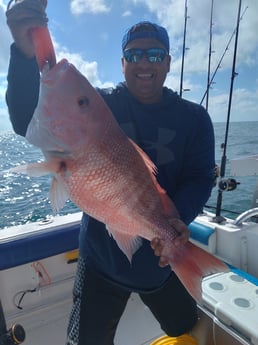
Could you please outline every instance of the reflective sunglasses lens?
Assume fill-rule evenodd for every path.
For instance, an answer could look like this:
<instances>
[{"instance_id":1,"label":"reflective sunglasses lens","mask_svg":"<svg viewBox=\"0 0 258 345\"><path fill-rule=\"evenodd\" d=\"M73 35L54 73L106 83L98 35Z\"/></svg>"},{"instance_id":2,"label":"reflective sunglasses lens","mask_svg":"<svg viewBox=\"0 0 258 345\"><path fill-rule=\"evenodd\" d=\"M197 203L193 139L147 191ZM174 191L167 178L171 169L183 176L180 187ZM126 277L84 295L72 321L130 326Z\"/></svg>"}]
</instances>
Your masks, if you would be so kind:
<instances>
[{"instance_id":1,"label":"reflective sunglasses lens","mask_svg":"<svg viewBox=\"0 0 258 345\"><path fill-rule=\"evenodd\" d=\"M136 63L140 61L142 59L143 55L143 50L139 49L129 49L125 51L124 52L124 57L126 61L132 63Z\"/></svg>"},{"instance_id":2,"label":"reflective sunglasses lens","mask_svg":"<svg viewBox=\"0 0 258 345\"><path fill-rule=\"evenodd\" d=\"M141 61L143 56L144 55L145 55L150 63L158 63L162 62L167 54L166 50L161 48L151 48L149 49L129 49L124 51L124 57L127 62L132 63L137 63Z\"/></svg>"},{"instance_id":3,"label":"reflective sunglasses lens","mask_svg":"<svg viewBox=\"0 0 258 345\"><path fill-rule=\"evenodd\" d=\"M159 63L163 61L165 59L166 53L165 49L159 48L154 48L146 50L146 54L149 62L154 63Z\"/></svg>"}]
</instances>

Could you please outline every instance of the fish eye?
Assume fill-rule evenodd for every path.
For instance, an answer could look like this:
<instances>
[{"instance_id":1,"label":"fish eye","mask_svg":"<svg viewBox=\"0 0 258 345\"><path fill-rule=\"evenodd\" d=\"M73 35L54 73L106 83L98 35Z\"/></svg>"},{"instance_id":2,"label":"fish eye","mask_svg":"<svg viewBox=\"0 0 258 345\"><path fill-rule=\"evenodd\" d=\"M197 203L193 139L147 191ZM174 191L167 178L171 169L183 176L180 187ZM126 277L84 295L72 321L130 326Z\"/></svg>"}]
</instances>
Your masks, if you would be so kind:
<instances>
[{"instance_id":1,"label":"fish eye","mask_svg":"<svg viewBox=\"0 0 258 345\"><path fill-rule=\"evenodd\" d=\"M90 102L88 98L85 96L81 97L78 99L78 104L80 108L84 108L88 106Z\"/></svg>"}]
</instances>

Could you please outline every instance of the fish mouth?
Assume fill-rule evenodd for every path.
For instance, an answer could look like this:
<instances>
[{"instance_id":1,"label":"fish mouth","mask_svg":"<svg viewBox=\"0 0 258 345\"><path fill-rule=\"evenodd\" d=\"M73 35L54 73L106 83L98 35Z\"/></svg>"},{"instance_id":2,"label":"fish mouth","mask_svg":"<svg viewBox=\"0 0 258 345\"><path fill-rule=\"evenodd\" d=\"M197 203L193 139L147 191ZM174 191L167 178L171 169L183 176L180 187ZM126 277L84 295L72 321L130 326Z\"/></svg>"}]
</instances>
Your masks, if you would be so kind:
<instances>
[{"instance_id":1,"label":"fish mouth","mask_svg":"<svg viewBox=\"0 0 258 345\"><path fill-rule=\"evenodd\" d=\"M43 70L43 73L41 77L41 83L44 84L51 85L55 84L55 83L58 78L62 78L62 77L65 73L70 67L71 65L68 61L67 59L62 59L55 65L50 69L48 65L45 66Z\"/></svg>"}]
</instances>

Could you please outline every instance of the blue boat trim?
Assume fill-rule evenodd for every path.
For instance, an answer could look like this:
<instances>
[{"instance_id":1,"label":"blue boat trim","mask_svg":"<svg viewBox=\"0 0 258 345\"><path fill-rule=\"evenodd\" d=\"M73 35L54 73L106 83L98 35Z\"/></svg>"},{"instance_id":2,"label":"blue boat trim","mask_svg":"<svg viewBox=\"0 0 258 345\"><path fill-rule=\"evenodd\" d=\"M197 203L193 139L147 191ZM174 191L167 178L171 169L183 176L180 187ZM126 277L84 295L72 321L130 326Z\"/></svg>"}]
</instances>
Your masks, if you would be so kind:
<instances>
[{"instance_id":1,"label":"blue boat trim","mask_svg":"<svg viewBox=\"0 0 258 345\"><path fill-rule=\"evenodd\" d=\"M0 270L8 269L14 267L39 260L48 257L79 248L78 247L78 242L80 226L78 223L73 225L49 231L37 232L26 237L12 240L6 242L0 243Z\"/></svg>"},{"instance_id":2,"label":"blue boat trim","mask_svg":"<svg viewBox=\"0 0 258 345\"><path fill-rule=\"evenodd\" d=\"M229 267L231 271L238 275L247 280L253 284L257 286L258 286L258 278L255 277L251 275L246 272L239 269L228 264ZM257 293L258 295L258 292Z\"/></svg>"},{"instance_id":3,"label":"blue boat trim","mask_svg":"<svg viewBox=\"0 0 258 345\"><path fill-rule=\"evenodd\" d=\"M203 244L208 245L210 236L216 231L214 229L196 222L197 221L193 221L188 227L189 227L190 233L190 237L194 240L198 241Z\"/></svg>"},{"instance_id":4,"label":"blue boat trim","mask_svg":"<svg viewBox=\"0 0 258 345\"><path fill-rule=\"evenodd\" d=\"M3 270L40 260L52 256L74 250L78 248L79 230L80 232L80 224L77 223L72 225L66 225L61 228L51 229L51 231L43 231L34 233L19 239L15 239L0 243L0 270ZM213 229L193 221L189 226L192 238L201 242L201 243L208 244L209 237L214 231ZM254 277L247 273L241 270L229 265L231 271L249 281L258 287L258 278Z\"/></svg>"}]
</instances>

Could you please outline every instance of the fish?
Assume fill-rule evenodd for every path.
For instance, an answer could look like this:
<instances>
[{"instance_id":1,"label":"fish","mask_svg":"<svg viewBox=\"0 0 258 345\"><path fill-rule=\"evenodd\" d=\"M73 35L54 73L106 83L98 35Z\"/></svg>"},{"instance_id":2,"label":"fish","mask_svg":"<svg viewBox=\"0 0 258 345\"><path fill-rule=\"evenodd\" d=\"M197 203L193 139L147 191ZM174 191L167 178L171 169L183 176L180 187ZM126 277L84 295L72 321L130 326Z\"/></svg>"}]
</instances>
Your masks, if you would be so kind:
<instances>
[{"instance_id":1,"label":"fish","mask_svg":"<svg viewBox=\"0 0 258 345\"><path fill-rule=\"evenodd\" d=\"M33 176L52 175L50 199L53 210L58 213L68 199L72 200L83 212L105 224L108 231L130 262L134 253L141 247L142 238L150 240L158 238L164 241L163 255L167 258L169 265L195 300L201 303L202 299L201 284L203 277L220 272L228 271L228 266L217 258L189 241L184 246L176 247L172 241L179 235L171 223L173 218L178 217L178 213L173 202L157 181L157 168L144 151L124 133L101 96L83 75L65 58L57 63L47 28L34 28L32 34L36 50L36 56L41 72L39 100L27 130L26 137L29 142L42 150L45 160L13 168L12 171Z\"/></svg>"}]
</instances>

